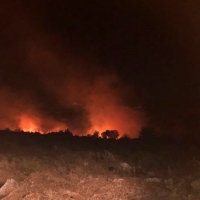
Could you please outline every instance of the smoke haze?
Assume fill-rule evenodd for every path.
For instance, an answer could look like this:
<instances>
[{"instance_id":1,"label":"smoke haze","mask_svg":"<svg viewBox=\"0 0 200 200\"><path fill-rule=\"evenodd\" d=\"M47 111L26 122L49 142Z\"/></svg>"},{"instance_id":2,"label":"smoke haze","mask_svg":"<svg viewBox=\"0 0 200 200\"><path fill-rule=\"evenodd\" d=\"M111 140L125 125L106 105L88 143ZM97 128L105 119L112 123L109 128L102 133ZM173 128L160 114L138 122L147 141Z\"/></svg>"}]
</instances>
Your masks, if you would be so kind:
<instances>
[{"instance_id":1,"label":"smoke haze","mask_svg":"<svg viewBox=\"0 0 200 200\"><path fill-rule=\"evenodd\" d=\"M122 136L125 132L132 137L137 137L142 126L152 126L161 132L172 134L182 134L199 133L200 108L199 59L200 47L199 11L200 6L198 1L171 1L163 2L155 0L145 1L89 1L74 1L54 0L16 1L2 0L0 4L0 25L3 29L0 33L1 44L0 49L0 106L1 110L0 117L0 129L7 128L29 130L37 130L44 132L61 129L69 129L75 134L85 134L108 129L117 129Z\"/></svg>"},{"instance_id":2,"label":"smoke haze","mask_svg":"<svg viewBox=\"0 0 200 200\"><path fill-rule=\"evenodd\" d=\"M72 45L62 44L62 40L58 34L48 33L41 30L40 10L37 6L37 12L30 12L31 6L27 3L11 3L5 1L1 7L1 17L5 20L0 20L4 25L4 32L3 34L5 50L2 54L6 56L0 60L2 68L1 79L0 102L1 116L0 129L10 128L11 130L20 129L26 131L39 131L43 133L60 130L69 129L75 134L91 134L97 131L102 132L108 129L110 130L117 129L122 136L125 133L132 137L137 137L139 131L144 122L143 117L143 112L127 106L125 103L125 97L127 92L134 92L129 91L112 68L99 63L87 53L75 51Z\"/></svg>"}]
</instances>

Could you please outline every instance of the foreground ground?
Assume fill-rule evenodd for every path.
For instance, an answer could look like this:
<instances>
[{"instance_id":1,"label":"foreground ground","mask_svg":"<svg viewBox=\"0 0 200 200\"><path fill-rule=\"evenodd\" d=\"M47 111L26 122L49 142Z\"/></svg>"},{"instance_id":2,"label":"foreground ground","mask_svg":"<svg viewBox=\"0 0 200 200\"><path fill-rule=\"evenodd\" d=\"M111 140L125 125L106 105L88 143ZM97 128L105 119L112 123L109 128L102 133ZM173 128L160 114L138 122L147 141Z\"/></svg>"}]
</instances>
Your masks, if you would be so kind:
<instances>
[{"instance_id":1,"label":"foreground ground","mask_svg":"<svg viewBox=\"0 0 200 200\"><path fill-rule=\"evenodd\" d=\"M132 140L127 139L113 140L100 139L89 137L68 137L64 135L50 135L42 136L38 134L15 133L11 132L3 132L0 142L0 183L2 187L8 180L12 180L16 181L17 185L9 194L2 195L0 199L9 200L66 200L70 199L81 200L158 200L196 200L200 199L200 158L198 145L192 144L185 144L169 141L162 141L158 140L154 141Z\"/></svg>"}]
</instances>

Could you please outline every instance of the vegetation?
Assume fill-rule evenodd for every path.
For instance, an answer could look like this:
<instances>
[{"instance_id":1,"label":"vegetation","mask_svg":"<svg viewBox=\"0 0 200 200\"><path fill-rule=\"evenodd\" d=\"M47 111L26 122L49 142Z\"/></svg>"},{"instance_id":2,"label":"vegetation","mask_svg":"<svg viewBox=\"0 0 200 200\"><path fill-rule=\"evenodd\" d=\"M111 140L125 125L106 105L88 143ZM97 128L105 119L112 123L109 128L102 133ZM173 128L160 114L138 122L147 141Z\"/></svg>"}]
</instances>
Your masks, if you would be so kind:
<instances>
[{"instance_id":1,"label":"vegetation","mask_svg":"<svg viewBox=\"0 0 200 200\"><path fill-rule=\"evenodd\" d=\"M108 130L100 134L97 132L92 136L75 136L68 130L42 135L38 133L28 133L20 131L16 131L4 130L0 131L1 136L0 141L0 183L1 187L5 183L7 179L13 179L19 183L19 187L3 199L8 200L14 199L17 200L53 199L60 200L68 199L87 200L134 200L138 199L145 200L198 200L200 195L200 163L199 146L194 143L186 143L162 137L157 137L153 134L148 135L148 131L153 132L145 128L141 133L139 139L131 139L125 136L118 139L118 132L114 130Z\"/></svg>"}]
</instances>

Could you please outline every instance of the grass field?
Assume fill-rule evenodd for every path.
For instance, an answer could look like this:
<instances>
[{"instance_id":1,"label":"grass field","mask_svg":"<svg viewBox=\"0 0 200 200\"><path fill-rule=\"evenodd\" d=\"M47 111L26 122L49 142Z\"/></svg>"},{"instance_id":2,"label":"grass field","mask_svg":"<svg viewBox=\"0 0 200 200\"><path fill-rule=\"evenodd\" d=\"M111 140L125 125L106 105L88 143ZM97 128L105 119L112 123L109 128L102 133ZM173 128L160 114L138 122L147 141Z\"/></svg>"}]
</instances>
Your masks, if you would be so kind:
<instances>
[{"instance_id":1,"label":"grass field","mask_svg":"<svg viewBox=\"0 0 200 200\"><path fill-rule=\"evenodd\" d=\"M111 139L103 139L91 137L70 137L64 133L41 135L37 133L31 134L20 132L0 131L1 136L0 141L0 183L2 187L8 179L14 179L19 185L9 194L0 198L6 200L66 200L70 199L81 200L182 200L200 200L200 157L198 145L182 143L157 139L157 140L130 139L126 138L117 140Z\"/></svg>"}]
</instances>

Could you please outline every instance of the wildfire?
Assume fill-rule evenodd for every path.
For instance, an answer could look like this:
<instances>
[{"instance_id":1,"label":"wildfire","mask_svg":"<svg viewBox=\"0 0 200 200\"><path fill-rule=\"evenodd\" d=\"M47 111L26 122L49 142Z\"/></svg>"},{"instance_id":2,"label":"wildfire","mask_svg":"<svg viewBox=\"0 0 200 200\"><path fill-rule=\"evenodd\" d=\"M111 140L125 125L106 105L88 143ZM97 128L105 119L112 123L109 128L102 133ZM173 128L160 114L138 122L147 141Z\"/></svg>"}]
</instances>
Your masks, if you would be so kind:
<instances>
[{"instance_id":1,"label":"wildfire","mask_svg":"<svg viewBox=\"0 0 200 200\"><path fill-rule=\"evenodd\" d=\"M141 121L134 116L139 116L139 112L138 114L134 109L126 109L120 108L116 106L111 106L111 105L107 107L102 109L96 109L94 106L91 114L90 119L92 124L92 128L88 132L92 134L96 131L100 132L100 133L106 130L115 130L119 131L119 134L121 138L124 134L128 134L132 137L137 137L137 135L141 127Z\"/></svg>"},{"instance_id":2,"label":"wildfire","mask_svg":"<svg viewBox=\"0 0 200 200\"><path fill-rule=\"evenodd\" d=\"M40 120L35 118L30 118L29 116L23 115L20 118L19 124L19 128L24 131L27 132L35 132L40 131Z\"/></svg>"},{"instance_id":3,"label":"wildfire","mask_svg":"<svg viewBox=\"0 0 200 200\"><path fill-rule=\"evenodd\" d=\"M31 115L29 115L24 114L20 116L18 124L19 129L24 131L27 132L39 132L43 134L51 132L58 132L61 130L65 130L69 128L64 123L55 121L54 120L50 118L30 116Z\"/></svg>"}]
</instances>

